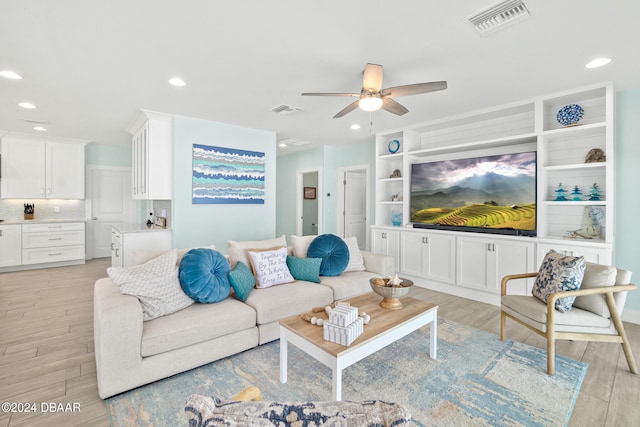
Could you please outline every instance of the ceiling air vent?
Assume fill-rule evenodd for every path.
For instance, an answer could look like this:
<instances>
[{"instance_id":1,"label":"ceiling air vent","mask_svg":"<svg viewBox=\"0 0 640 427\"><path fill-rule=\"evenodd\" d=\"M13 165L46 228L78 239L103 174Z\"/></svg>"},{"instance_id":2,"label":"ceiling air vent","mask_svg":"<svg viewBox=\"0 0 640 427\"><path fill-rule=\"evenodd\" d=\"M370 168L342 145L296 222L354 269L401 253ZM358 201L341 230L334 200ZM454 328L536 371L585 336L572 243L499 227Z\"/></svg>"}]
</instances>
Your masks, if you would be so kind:
<instances>
[{"instance_id":1,"label":"ceiling air vent","mask_svg":"<svg viewBox=\"0 0 640 427\"><path fill-rule=\"evenodd\" d=\"M289 145L298 146L302 146L311 144L311 142L309 141L304 140L300 140L296 138L288 138L277 142L282 143Z\"/></svg>"},{"instance_id":2,"label":"ceiling air vent","mask_svg":"<svg viewBox=\"0 0 640 427\"><path fill-rule=\"evenodd\" d=\"M302 111L302 109L297 107L290 106L290 105L283 104L278 106L270 110L276 113L284 115Z\"/></svg>"},{"instance_id":3,"label":"ceiling air vent","mask_svg":"<svg viewBox=\"0 0 640 427\"><path fill-rule=\"evenodd\" d=\"M477 31L482 35L487 35L503 28L530 17L530 13L522 0L508 0L496 4L486 9L475 14L468 19Z\"/></svg>"}]
</instances>

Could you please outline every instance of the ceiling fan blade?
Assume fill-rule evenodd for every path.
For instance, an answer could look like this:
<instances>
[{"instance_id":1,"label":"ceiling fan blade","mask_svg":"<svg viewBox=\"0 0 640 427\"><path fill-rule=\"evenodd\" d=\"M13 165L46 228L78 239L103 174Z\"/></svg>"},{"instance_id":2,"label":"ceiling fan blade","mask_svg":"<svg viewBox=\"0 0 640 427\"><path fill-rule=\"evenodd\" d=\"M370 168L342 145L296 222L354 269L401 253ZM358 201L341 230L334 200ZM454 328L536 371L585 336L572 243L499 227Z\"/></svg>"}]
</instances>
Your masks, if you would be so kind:
<instances>
[{"instance_id":1,"label":"ceiling fan blade","mask_svg":"<svg viewBox=\"0 0 640 427\"><path fill-rule=\"evenodd\" d=\"M387 111L400 116L405 114L410 111L402 105L390 98L386 97L383 99L383 103L381 108Z\"/></svg>"},{"instance_id":2,"label":"ceiling fan blade","mask_svg":"<svg viewBox=\"0 0 640 427\"><path fill-rule=\"evenodd\" d=\"M300 95L305 96L339 96L354 97L358 97L360 96L359 92L358 94L354 93L303 93Z\"/></svg>"},{"instance_id":3,"label":"ceiling fan blade","mask_svg":"<svg viewBox=\"0 0 640 427\"><path fill-rule=\"evenodd\" d=\"M338 118L342 117L350 112L358 108L359 99L358 101L353 102L336 114L333 118Z\"/></svg>"},{"instance_id":4,"label":"ceiling fan blade","mask_svg":"<svg viewBox=\"0 0 640 427\"><path fill-rule=\"evenodd\" d=\"M367 91L372 90L375 92L379 92L382 86L383 76L383 67L380 65L367 63L365 68L363 78L363 90Z\"/></svg>"},{"instance_id":5,"label":"ceiling fan blade","mask_svg":"<svg viewBox=\"0 0 640 427\"><path fill-rule=\"evenodd\" d=\"M437 82L433 82L413 84L394 87L388 88L382 90L382 95L388 97L396 97L420 94L425 93L437 91L447 89L447 81L439 81Z\"/></svg>"}]
</instances>

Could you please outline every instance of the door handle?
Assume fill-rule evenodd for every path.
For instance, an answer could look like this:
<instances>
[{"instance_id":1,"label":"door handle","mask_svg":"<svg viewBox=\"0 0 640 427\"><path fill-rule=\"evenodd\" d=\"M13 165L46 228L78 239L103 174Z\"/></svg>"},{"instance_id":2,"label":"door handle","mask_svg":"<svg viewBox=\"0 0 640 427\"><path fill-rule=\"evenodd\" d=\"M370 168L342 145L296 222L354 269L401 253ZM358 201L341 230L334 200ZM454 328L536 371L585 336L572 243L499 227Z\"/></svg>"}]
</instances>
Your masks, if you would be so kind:
<instances>
[{"instance_id":1,"label":"door handle","mask_svg":"<svg viewBox=\"0 0 640 427\"><path fill-rule=\"evenodd\" d=\"M92 216L92 220L97 220L98 218L94 216L93 218Z\"/></svg>"}]
</instances>

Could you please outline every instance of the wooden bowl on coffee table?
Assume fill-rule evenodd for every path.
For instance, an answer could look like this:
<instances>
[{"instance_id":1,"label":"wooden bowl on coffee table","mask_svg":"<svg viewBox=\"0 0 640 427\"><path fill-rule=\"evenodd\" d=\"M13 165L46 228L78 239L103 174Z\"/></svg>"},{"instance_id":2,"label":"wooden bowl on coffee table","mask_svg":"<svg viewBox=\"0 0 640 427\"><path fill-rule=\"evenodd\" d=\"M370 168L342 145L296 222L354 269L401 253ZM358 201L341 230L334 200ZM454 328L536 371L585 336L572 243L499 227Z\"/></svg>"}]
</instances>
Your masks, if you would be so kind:
<instances>
[{"instance_id":1,"label":"wooden bowl on coffee table","mask_svg":"<svg viewBox=\"0 0 640 427\"><path fill-rule=\"evenodd\" d=\"M410 291L413 285L413 281L406 279L401 279L401 283L398 285L389 285L390 278L378 278L370 278L370 286L374 292L383 297L380 306L386 309L395 310L402 309L402 305L399 299L407 295Z\"/></svg>"}]
</instances>

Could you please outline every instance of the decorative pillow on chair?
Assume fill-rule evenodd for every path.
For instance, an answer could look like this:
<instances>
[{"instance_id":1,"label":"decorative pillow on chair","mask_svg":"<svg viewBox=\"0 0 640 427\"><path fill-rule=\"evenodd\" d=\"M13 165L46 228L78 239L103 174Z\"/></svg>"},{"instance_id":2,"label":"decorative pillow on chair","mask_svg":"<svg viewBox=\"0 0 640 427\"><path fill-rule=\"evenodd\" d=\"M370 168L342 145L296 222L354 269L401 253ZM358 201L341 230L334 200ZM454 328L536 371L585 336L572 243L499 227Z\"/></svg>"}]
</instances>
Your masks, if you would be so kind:
<instances>
[{"instance_id":1,"label":"decorative pillow on chair","mask_svg":"<svg viewBox=\"0 0 640 427\"><path fill-rule=\"evenodd\" d=\"M137 297L140 302L143 312L143 317L145 321L175 312L191 305L194 301L185 294L180 285L176 263L178 254L176 250L172 250L143 264L127 268L117 267L107 267L107 272L112 281L119 287L120 293Z\"/></svg>"},{"instance_id":2,"label":"decorative pillow on chair","mask_svg":"<svg viewBox=\"0 0 640 427\"><path fill-rule=\"evenodd\" d=\"M550 295L559 291L579 290L585 272L586 262L584 257L564 256L552 250L545 255L534 283L532 292L535 297L546 303ZM570 310L576 297L567 297L556 300L555 309L561 312L566 312Z\"/></svg>"},{"instance_id":3,"label":"decorative pillow on chair","mask_svg":"<svg viewBox=\"0 0 640 427\"><path fill-rule=\"evenodd\" d=\"M355 271L365 271L364 259L361 251L358 245L357 239L355 236L344 238L344 240L349 250L349 262L347 266L344 271L346 272Z\"/></svg>"},{"instance_id":4,"label":"decorative pillow on chair","mask_svg":"<svg viewBox=\"0 0 640 427\"><path fill-rule=\"evenodd\" d=\"M257 288L266 288L275 285L292 282L295 280L289 271L286 260L287 256L287 247L276 248L261 250L249 250L248 253L250 258L253 271L257 281Z\"/></svg>"},{"instance_id":5,"label":"decorative pillow on chair","mask_svg":"<svg viewBox=\"0 0 640 427\"><path fill-rule=\"evenodd\" d=\"M237 297L244 302L248 297L251 291L254 287L256 283L256 280L250 268L242 262L238 261L234 269L229 274L229 281Z\"/></svg>"},{"instance_id":6,"label":"decorative pillow on chair","mask_svg":"<svg viewBox=\"0 0 640 427\"><path fill-rule=\"evenodd\" d=\"M300 258L291 256L287 256L286 262L290 272L294 279L308 281L317 283L321 283L320 274L320 270L322 259L320 258Z\"/></svg>"},{"instance_id":7,"label":"decorative pillow on chair","mask_svg":"<svg viewBox=\"0 0 640 427\"><path fill-rule=\"evenodd\" d=\"M587 261L584 276L580 289L589 289L593 288L614 286L616 282L617 270L615 267L591 263ZM606 318L610 318L610 312L604 294L590 295L576 297L573 306L579 308L592 312Z\"/></svg>"},{"instance_id":8,"label":"decorative pillow on chair","mask_svg":"<svg viewBox=\"0 0 640 427\"><path fill-rule=\"evenodd\" d=\"M189 250L184 256L180 264L180 283L185 293L195 300L202 303L212 303L224 300L230 293L229 273L230 269L227 259L219 251L203 248Z\"/></svg>"},{"instance_id":9,"label":"decorative pillow on chair","mask_svg":"<svg viewBox=\"0 0 640 427\"><path fill-rule=\"evenodd\" d=\"M316 237L311 243L308 248L307 257L312 258L322 258L322 262L320 270L320 275L325 276L336 276L341 274L345 269L349 263L349 250L347 245L341 237L331 234L324 234Z\"/></svg>"}]
</instances>

